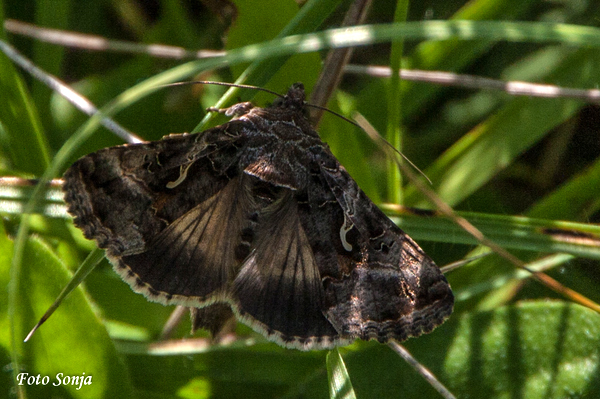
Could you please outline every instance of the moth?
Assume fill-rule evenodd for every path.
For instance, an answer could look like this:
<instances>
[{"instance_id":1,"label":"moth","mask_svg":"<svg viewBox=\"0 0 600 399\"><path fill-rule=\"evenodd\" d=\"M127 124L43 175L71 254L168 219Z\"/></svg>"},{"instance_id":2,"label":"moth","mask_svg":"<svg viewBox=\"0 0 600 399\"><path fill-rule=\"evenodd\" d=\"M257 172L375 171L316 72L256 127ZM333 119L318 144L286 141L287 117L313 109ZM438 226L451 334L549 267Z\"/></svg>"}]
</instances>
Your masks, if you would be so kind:
<instances>
[{"instance_id":1,"label":"moth","mask_svg":"<svg viewBox=\"0 0 600 399\"><path fill-rule=\"evenodd\" d=\"M227 109L235 118L224 124L197 134L168 135L159 141L106 148L78 159L64 174L65 200L77 226L106 253L115 270L135 291L165 305L177 304L193 308L198 325L219 326L223 313L232 312L241 321L281 346L303 350L324 349L356 340L401 341L432 331L452 313L454 298L448 282L431 258L407 235L377 208L340 164L307 119L304 86L295 83L285 95L264 109L245 102Z\"/></svg>"}]
</instances>

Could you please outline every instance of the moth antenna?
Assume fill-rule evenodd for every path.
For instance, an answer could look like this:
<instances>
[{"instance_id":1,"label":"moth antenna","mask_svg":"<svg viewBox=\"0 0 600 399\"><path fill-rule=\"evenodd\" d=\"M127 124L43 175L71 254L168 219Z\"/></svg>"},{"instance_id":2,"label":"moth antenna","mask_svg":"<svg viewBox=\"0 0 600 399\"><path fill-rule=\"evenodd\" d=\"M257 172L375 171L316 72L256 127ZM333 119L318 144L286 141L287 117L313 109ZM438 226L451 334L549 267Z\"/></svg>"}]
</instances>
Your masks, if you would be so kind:
<instances>
[{"instance_id":1,"label":"moth antenna","mask_svg":"<svg viewBox=\"0 0 600 399\"><path fill-rule=\"evenodd\" d=\"M407 157L401 152L392 145L374 129L366 119L360 113L354 113L354 119L358 121L354 124L360 127L364 131L375 141L381 142L390 147L393 151L399 155L410 165L417 171L432 185L432 182L424 172L420 169Z\"/></svg>"},{"instance_id":2,"label":"moth antenna","mask_svg":"<svg viewBox=\"0 0 600 399\"><path fill-rule=\"evenodd\" d=\"M392 150L398 154L410 165L417 171L427 180L430 185L433 185L432 181L428 178L428 176L405 155L393 146L384 138L380 136L384 143L389 146Z\"/></svg>"},{"instance_id":3,"label":"moth antenna","mask_svg":"<svg viewBox=\"0 0 600 399\"><path fill-rule=\"evenodd\" d=\"M414 163L401 152L393 146L383 137L377 133L378 139L387 145L395 152L398 154L416 170L431 184L432 184L431 180L427 177L425 173L418 168ZM318 105L314 105L309 103L305 103L306 106L308 106L326 111L361 129L371 136L367 130L362 126L358 123L347 118L340 114L325 107Z\"/></svg>"},{"instance_id":4,"label":"moth antenna","mask_svg":"<svg viewBox=\"0 0 600 399\"><path fill-rule=\"evenodd\" d=\"M284 96L274 91L261 87L250 85L213 81L190 81L188 82L178 82L162 85L160 87L171 87L192 84L209 84L230 87L234 87L248 89L252 89L272 94L280 98L284 98ZM330 113L359 128L363 130L373 138L373 136L369 133L367 129L360 124L338 113L320 105L312 104L304 102L304 105L325 111ZM398 154L410 165L417 171L432 185L431 181L422 170L421 170L409 159L388 142L387 140L377 133L374 133L378 136L378 140L382 141ZM211 111L215 111L215 109L210 109Z\"/></svg>"},{"instance_id":5,"label":"moth antenna","mask_svg":"<svg viewBox=\"0 0 600 399\"><path fill-rule=\"evenodd\" d=\"M369 132L368 129L363 126L359 123L347 118L340 114L325 107L308 103L305 102L305 105L325 111L330 113L359 128L367 133L372 139L381 141L388 146L395 152L399 155L416 170L432 185L431 181L424 172L417 167L414 163L401 152L393 146L383 137L378 133L367 123L367 124L375 134L378 138L374 138ZM362 120L364 118L361 116ZM358 119L357 117L354 118Z\"/></svg>"},{"instance_id":6,"label":"moth antenna","mask_svg":"<svg viewBox=\"0 0 600 399\"><path fill-rule=\"evenodd\" d=\"M283 98L284 96L274 91L264 88L256 86L250 85L230 83L226 82L210 81L189 81L184 82L178 82L167 84L162 85L159 87L168 87L188 85L197 84L205 84L232 87L247 89L252 89L265 92L274 95L278 97Z\"/></svg>"},{"instance_id":7,"label":"moth antenna","mask_svg":"<svg viewBox=\"0 0 600 399\"><path fill-rule=\"evenodd\" d=\"M353 125L361 129L364 129L359 124L352 120L338 113L320 105L312 104L305 102L304 105L318 109L328 112L336 116Z\"/></svg>"},{"instance_id":8,"label":"moth antenna","mask_svg":"<svg viewBox=\"0 0 600 399\"><path fill-rule=\"evenodd\" d=\"M265 92L276 96L280 98L284 98L284 95L268 89L256 86L250 85L230 83L226 82L210 81L190 81L188 82L178 82L162 85L159 87L169 87L186 85L191 84L209 84L230 87L234 87L248 89L252 89ZM308 103L304 101L304 105L326 111L336 116L357 127L363 129L360 125L348 118L347 118L340 114L325 107L318 105Z\"/></svg>"}]
</instances>

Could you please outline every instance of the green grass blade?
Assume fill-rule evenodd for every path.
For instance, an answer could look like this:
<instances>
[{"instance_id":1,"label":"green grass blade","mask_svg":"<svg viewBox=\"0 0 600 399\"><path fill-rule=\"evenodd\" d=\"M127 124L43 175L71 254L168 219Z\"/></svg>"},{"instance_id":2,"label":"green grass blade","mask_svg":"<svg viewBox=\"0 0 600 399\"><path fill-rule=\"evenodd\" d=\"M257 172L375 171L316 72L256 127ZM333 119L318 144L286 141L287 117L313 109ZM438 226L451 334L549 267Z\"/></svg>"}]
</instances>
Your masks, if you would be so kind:
<instances>
[{"instance_id":1,"label":"green grass blade","mask_svg":"<svg viewBox=\"0 0 600 399\"><path fill-rule=\"evenodd\" d=\"M452 206L459 203L487 182L495 175L510 164L522 153L544 137L555 127L574 115L584 105L579 101L564 99L539 99L521 97L514 99L458 141L439 158L432 166L425 170L426 175L433 181L437 193ZM586 49L581 49L565 59L548 80L558 81L567 86L592 86L599 71L600 59L597 52ZM406 205L421 207L428 206L413 186L406 189ZM585 73L573 73L574 70L585 71Z\"/></svg>"},{"instance_id":2,"label":"green grass blade","mask_svg":"<svg viewBox=\"0 0 600 399\"><path fill-rule=\"evenodd\" d=\"M5 158L9 158L14 170L35 175L40 175L50 162L49 148L35 107L21 79L17 73L13 64L4 54L0 54L0 94L0 145ZM2 34L0 30L0 39L3 39ZM4 21L0 14L0 22Z\"/></svg>"},{"instance_id":3,"label":"green grass blade","mask_svg":"<svg viewBox=\"0 0 600 399\"><path fill-rule=\"evenodd\" d=\"M417 69L435 71L460 71L486 52L493 46L493 42L483 40L465 41L457 39L451 39L442 41L428 41L418 44L415 50L408 56L406 61L411 69ZM477 0L468 2L450 18L457 21L464 20L480 21L489 20L505 20L518 19L522 14L535 5L535 0ZM406 99L404 108L405 118L409 118L423 108L427 102L440 93L444 92L445 88L437 85L427 85L405 82L403 86L403 94Z\"/></svg>"},{"instance_id":4,"label":"green grass blade","mask_svg":"<svg viewBox=\"0 0 600 399\"><path fill-rule=\"evenodd\" d=\"M402 100L399 73L404 45L403 40L397 40L392 42L390 58L391 77L389 82L387 106L388 110L387 128L385 137L390 144L399 151L402 152L402 120L401 116L403 112L402 107ZM388 202L399 204L403 204L402 181L402 177L394 161L388 159L387 170L387 194L386 198ZM408 1L402 0L397 0L394 18L395 23L406 22L408 10Z\"/></svg>"},{"instance_id":5,"label":"green grass blade","mask_svg":"<svg viewBox=\"0 0 600 399\"><path fill-rule=\"evenodd\" d=\"M342 358L337 348L328 352L326 360L328 378L329 382L329 387L330 399L355 399L356 397L350 378Z\"/></svg>"},{"instance_id":6,"label":"green grass blade","mask_svg":"<svg viewBox=\"0 0 600 399\"><path fill-rule=\"evenodd\" d=\"M600 160L596 160L587 170L572 179L534 205L527 213L532 217L540 217L551 218L555 217L576 220L588 220L589 216L598 210L600 206L600 168Z\"/></svg>"},{"instance_id":7,"label":"green grass blade","mask_svg":"<svg viewBox=\"0 0 600 399\"><path fill-rule=\"evenodd\" d=\"M497 244L506 248L548 253L561 252L592 259L600 259L600 227L590 224L559 221L548 219L539 219L524 217L497 215L468 212L457 212L457 215L465 218L481 231L485 236ZM415 215L409 212L401 212L388 210L387 214L404 230L417 240L424 240L457 244L478 245L477 240L447 217L432 217Z\"/></svg>"},{"instance_id":8,"label":"green grass blade","mask_svg":"<svg viewBox=\"0 0 600 399\"><path fill-rule=\"evenodd\" d=\"M28 181L9 178L0 178L0 213L6 215L18 215L22 214L28 201L32 198L34 188ZM32 212L55 218L66 218L68 215L63 198L63 194L60 188L52 186L47 188L42 194L41 199Z\"/></svg>"},{"instance_id":9,"label":"green grass blade","mask_svg":"<svg viewBox=\"0 0 600 399\"><path fill-rule=\"evenodd\" d=\"M274 90L284 91L290 85L289 76L294 75L297 82L300 78L295 74L300 70L304 78L311 77L307 80L299 80L312 84L321 63L316 55L309 60L296 57L293 64L288 63L285 71L279 69L289 60L289 56L254 60L241 74L236 80L236 83L249 83L263 87L276 75L280 76L276 84L269 86ZM291 35L311 32L318 28L328 15L335 10L341 1L337 0L311 0L306 2L283 29L277 33L276 38L281 38ZM245 30L238 35L240 39L236 41L235 37L229 48L233 48L254 42L246 41L251 37L257 40L257 35L262 37L262 31L255 29L255 24L250 21L245 29L237 24L233 31ZM241 101L247 101L257 95L249 91L241 92L236 88L230 88L219 100L214 106L218 108L226 106L232 99L237 98ZM276 1L272 7L260 7L260 19L266 18L273 21L281 21L281 8L284 4ZM207 114L204 118L192 131L202 131L214 116L213 114Z\"/></svg>"}]
</instances>

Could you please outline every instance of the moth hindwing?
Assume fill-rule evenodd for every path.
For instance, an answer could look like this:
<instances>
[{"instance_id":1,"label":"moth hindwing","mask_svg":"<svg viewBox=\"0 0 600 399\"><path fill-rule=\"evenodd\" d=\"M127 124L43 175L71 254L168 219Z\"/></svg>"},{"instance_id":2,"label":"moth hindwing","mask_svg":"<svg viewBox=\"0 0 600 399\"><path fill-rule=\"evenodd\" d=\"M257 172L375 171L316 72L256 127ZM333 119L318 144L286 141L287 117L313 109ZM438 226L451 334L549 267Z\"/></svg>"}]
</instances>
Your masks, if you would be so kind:
<instances>
[{"instance_id":1,"label":"moth hindwing","mask_svg":"<svg viewBox=\"0 0 600 399\"><path fill-rule=\"evenodd\" d=\"M198 134L171 135L154 142L111 147L88 155L75 162L64 175L65 200L77 226L105 250L115 269L133 289L153 301L204 309L193 313L198 317L227 313L226 303L239 319L278 344L304 350L334 347L356 339L401 340L432 331L452 313L454 296L447 281L433 261L417 245L369 200L319 137L304 115L304 86L294 84L284 97L265 109L245 105L236 119ZM212 329L221 322L215 315L210 323Z\"/></svg>"}]
</instances>

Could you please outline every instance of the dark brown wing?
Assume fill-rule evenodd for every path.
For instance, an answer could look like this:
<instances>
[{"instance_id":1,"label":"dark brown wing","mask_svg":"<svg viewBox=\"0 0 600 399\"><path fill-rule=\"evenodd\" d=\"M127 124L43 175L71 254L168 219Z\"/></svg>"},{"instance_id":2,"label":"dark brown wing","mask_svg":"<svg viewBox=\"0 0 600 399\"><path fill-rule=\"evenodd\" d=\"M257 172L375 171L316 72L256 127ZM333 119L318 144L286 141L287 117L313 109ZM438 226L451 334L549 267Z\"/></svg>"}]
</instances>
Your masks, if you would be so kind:
<instances>
[{"instance_id":1,"label":"dark brown wing","mask_svg":"<svg viewBox=\"0 0 600 399\"><path fill-rule=\"evenodd\" d=\"M319 270L325 269L325 290L324 313L343 338L377 339L382 343L391 339L402 340L431 331L451 314L453 306L453 294L447 281L437 266L408 235L401 230L372 203L348 174L327 151L322 153L321 176L331 191L342 213L333 221L331 236L338 232L338 253L347 255L339 257L339 273L332 272L330 264L319 264Z\"/></svg>"},{"instance_id":2,"label":"dark brown wing","mask_svg":"<svg viewBox=\"0 0 600 399\"><path fill-rule=\"evenodd\" d=\"M255 244L250 255L244 263L234 282L233 289L233 300L236 311L245 322L271 339L282 345L305 350L315 348L333 347L339 340L339 334L327 320L322 311L323 297L323 287L317 264L307 238L307 233L300 222L297 204L292 190L282 188L279 198L262 212L257 228Z\"/></svg>"},{"instance_id":3,"label":"dark brown wing","mask_svg":"<svg viewBox=\"0 0 600 399\"><path fill-rule=\"evenodd\" d=\"M170 303L173 296L179 296L180 302L197 304L220 294L225 282L233 277L235 237L240 240L243 214L251 207L251 200L244 195L237 163L239 156L235 148L241 137L242 124L234 121L197 135L174 135L155 142L107 148L81 158L64 175L65 199L78 227L82 229L87 238L96 240L100 248L105 248L116 269L135 290L163 303ZM228 239L224 234L232 234L233 240Z\"/></svg>"},{"instance_id":4,"label":"dark brown wing","mask_svg":"<svg viewBox=\"0 0 600 399\"><path fill-rule=\"evenodd\" d=\"M236 249L241 243L243 229L249 225L248 216L254 212L254 201L249 195L248 180L241 177L235 177L222 189L177 219L150 241L145 251L138 254L125 256L119 259L117 265L123 278L131 284L134 289L157 301L167 304L174 303L194 307L200 307L206 302L222 301L228 298L227 288L237 272L238 266L242 259L236 259Z\"/></svg>"},{"instance_id":5,"label":"dark brown wing","mask_svg":"<svg viewBox=\"0 0 600 399\"><path fill-rule=\"evenodd\" d=\"M225 187L230 178L227 173L236 173L237 169L232 167L240 156L234 151L228 151L239 138L235 130L241 126L236 122L209 130L201 134L168 136L160 141L107 148L83 157L73 164L64 175L65 200L77 226L83 230L86 237L97 241L99 246L107 249L110 255L117 256L135 253L143 250L148 242L169 224ZM187 178L187 176L202 176L202 178Z\"/></svg>"}]
</instances>

